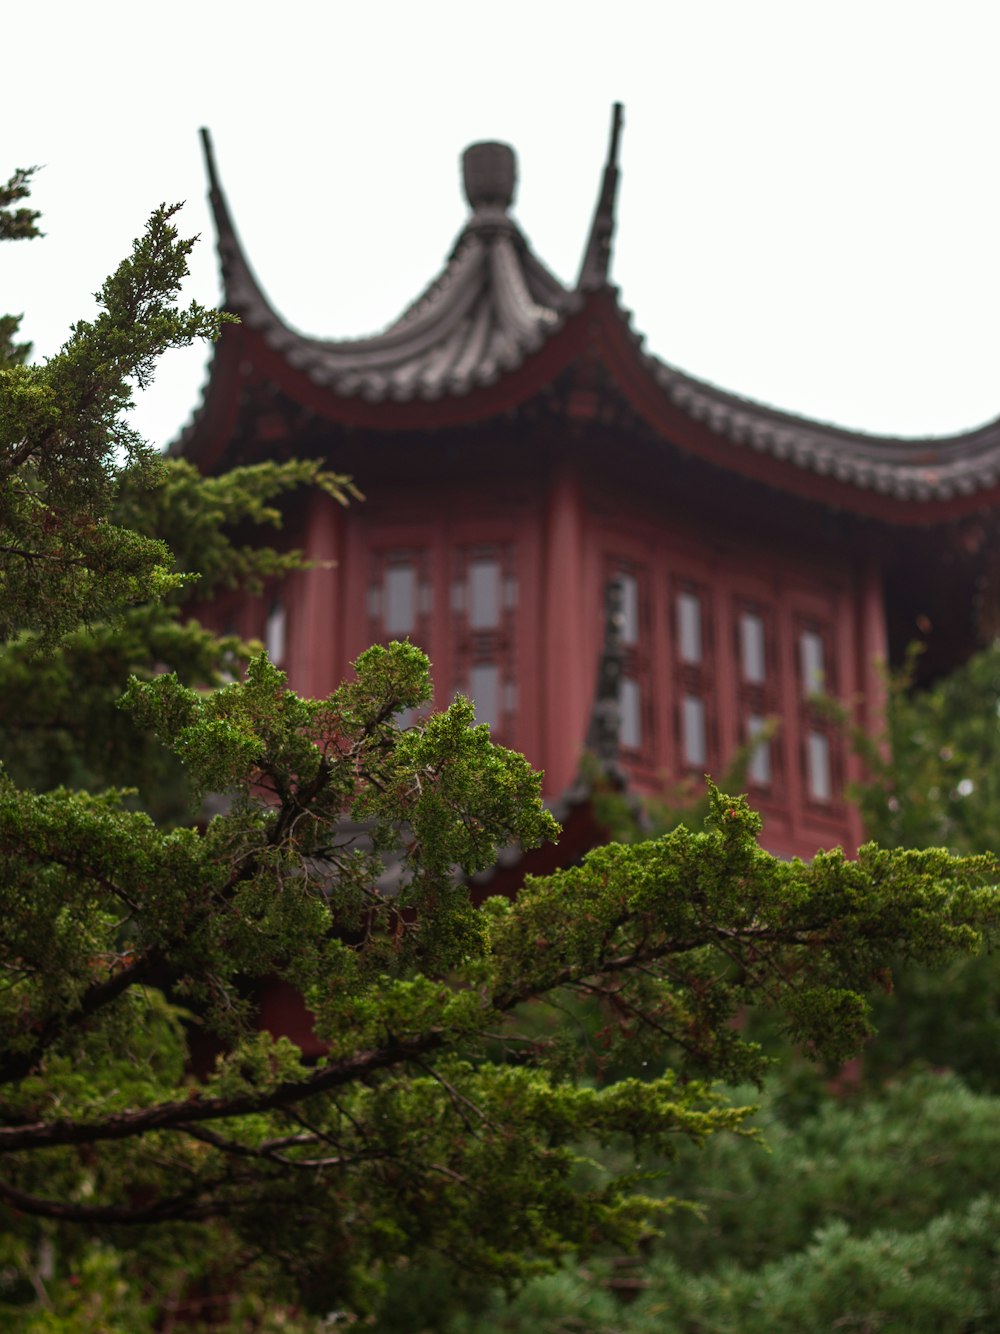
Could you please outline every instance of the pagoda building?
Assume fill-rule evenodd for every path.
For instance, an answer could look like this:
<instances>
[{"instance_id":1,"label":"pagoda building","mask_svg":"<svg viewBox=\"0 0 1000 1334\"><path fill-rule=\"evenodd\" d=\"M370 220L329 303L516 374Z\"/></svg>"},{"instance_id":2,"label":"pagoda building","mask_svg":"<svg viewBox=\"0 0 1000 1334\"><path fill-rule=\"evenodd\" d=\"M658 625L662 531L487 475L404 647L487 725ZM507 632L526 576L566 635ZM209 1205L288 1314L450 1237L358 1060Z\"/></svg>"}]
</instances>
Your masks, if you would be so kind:
<instances>
[{"instance_id":1,"label":"pagoda building","mask_svg":"<svg viewBox=\"0 0 1000 1334\"><path fill-rule=\"evenodd\" d=\"M511 211L516 182L515 154L503 143L475 143L462 157L469 216L441 272L398 320L377 336L339 342L302 335L271 307L241 248L206 134L205 147L227 309L240 317L218 340L202 403L174 448L207 473L278 456L320 457L353 477L367 499L344 509L317 492L289 507L285 532L316 564L263 596L222 599L208 613L219 627L262 640L300 693L325 696L369 643L408 637L428 651L438 703L466 692L497 740L524 752L544 773L550 799L571 790L589 737L639 794L723 772L737 749L753 742L745 785L764 818L764 845L779 855L811 855L819 846L857 847L864 830L844 791L862 772L819 692L842 701L856 725L875 736L882 726L882 663L899 661L911 639L924 638L926 670L943 671L966 657L989 627L991 554L1000 494L1000 422L958 436L920 440L877 437L827 426L765 407L698 381L646 351L610 279L622 113L615 107L608 156L576 283L565 287L535 254ZM609 586L617 608L608 639L606 607Z\"/></svg>"}]
</instances>

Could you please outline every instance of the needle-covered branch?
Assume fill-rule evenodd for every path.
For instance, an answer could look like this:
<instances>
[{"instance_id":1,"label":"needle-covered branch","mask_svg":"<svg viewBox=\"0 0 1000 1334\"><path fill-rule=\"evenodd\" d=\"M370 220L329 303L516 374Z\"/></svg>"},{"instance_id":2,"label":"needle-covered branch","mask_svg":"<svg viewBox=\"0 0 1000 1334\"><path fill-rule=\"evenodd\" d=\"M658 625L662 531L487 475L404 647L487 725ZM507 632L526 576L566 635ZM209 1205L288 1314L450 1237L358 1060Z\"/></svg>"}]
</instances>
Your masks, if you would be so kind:
<instances>
[{"instance_id":1,"label":"needle-covered branch","mask_svg":"<svg viewBox=\"0 0 1000 1334\"><path fill-rule=\"evenodd\" d=\"M176 298L193 241L180 239L172 222L176 207L156 209L133 251L97 294L100 310L95 320L79 322L59 354L40 366L0 364L0 576L3 592L5 638L16 630L37 629L51 637L172 589L180 582L164 544L113 523L110 513L121 477L127 474L149 485L158 469L151 450L125 421L134 386L148 383L156 359L166 350L219 334L221 316L196 304L178 310Z\"/></svg>"},{"instance_id":2,"label":"needle-covered branch","mask_svg":"<svg viewBox=\"0 0 1000 1334\"><path fill-rule=\"evenodd\" d=\"M29 1194L36 1173L96 1180L101 1195L87 1207L128 1210L127 1183L142 1175L152 1150L203 1184L190 1209L224 1213L233 1227L253 1230L263 1195L351 1214L351 1256L363 1270L381 1253L387 1217L407 1235L436 1240L472 1267L495 1273L584 1243L584 1231L625 1242L650 1221L627 1176L578 1192L576 1142L627 1136L641 1155L669 1153L678 1141L741 1127L747 1110L720 1105L705 1080L764 1077L765 1061L732 1021L747 1006L770 1006L798 1042L835 1061L857 1050L867 1034L865 997L900 957L934 961L973 946L998 918L994 860L864 849L855 862L833 852L808 863L778 861L758 847L759 821L743 801L712 791L712 827L700 835L682 829L647 844L597 849L580 866L528 884L518 899L472 906L458 870L482 867L503 839L531 843L554 832L538 801L538 781L521 758L492 745L463 702L411 729L393 720L428 696L427 661L407 644L364 654L355 679L322 703L299 700L265 658L252 663L245 680L208 695L165 678L132 686L128 706L186 758L201 783L229 790L232 807L205 829L161 833L148 819L95 800L73 804L75 862L53 840L55 806L0 807L0 838L11 884L52 885L6 914L12 958L32 959L50 935L65 955L61 984L27 970L9 993L10 1012L50 1017L61 1002L77 1019L60 1028L31 1072L9 1086L0 1146L10 1188ZM152 950L165 964L157 980L216 1032L227 1053L198 1085L176 1063L168 1079L145 1067L141 1098L109 1053L110 1044L134 1051L149 1020L148 972L102 1008L85 1012L88 970L130 966ZM648 1052L650 1077L593 1089L575 1081L561 1053L531 1039L531 1001L557 997L571 987L601 995L609 1010L612 1042ZM294 1046L257 1031L245 981L256 976L280 980L302 993L327 1054L308 1066ZM155 1003L182 1051L191 1032L165 1002ZM217 1160L242 1162L240 1182L214 1187ZM541 1219L533 1233L513 1226L524 1209ZM338 846L349 826L358 844L345 860ZM107 1075L79 1083L82 1063ZM119 911L123 892L135 909L126 922Z\"/></svg>"},{"instance_id":3,"label":"needle-covered branch","mask_svg":"<svg viewBox=\"0 0 1000 1334\"><path fill-rule=\"evenodd\" d=\"M779 862L758 847L759 822L744 802L712 789L710 828L594 852L580 865L526 885L518 899L473 904L467 882L510 843L530 848L559 833L540 801L541 780L522 757L493 744L465 699L431 715L428 660L409 643L368 650L349 681L322 701L300 699L254 646L215 636L190 618L193 601L241 588L267 592L302 568L302 554L257 543L258 530L278 525L292 487L320 488L324 505L358 498L349 480L314 462L275 462L206 481L186 464L158 460L125 421L133 386L147 384L161 351L220 331L217 313L176 304L191 242L177 238L171 209L161 208L61 352L43 366L28 367L0 323L0 777L0 1231L39 1240L72 1227L114 1240L213 1220L233 1267L260 1253L319 1310L363 1310L385 1273L430 1250L479 1277L509 1284L576 1250L635 1245L672 1202L642 1196L642 1174L720 1132L746 1133L747 1107L729 1106L712 1081L765 1077L767 1064L738 1021L753 1008L769 1008L798 1044L833 1062L857 1050L867 1037L867 992L886 985L899 958L933 963L979 945L999 913L993 859L864 849L856 862L831 852L808 864ZM540 1001L562 1013L582 994L601 1003L607 1054L627 1053L646 1076L600 1082L571 1029L539 1031ZM0 238L33 234L22 173L0 195ZM266 1028L261 996L284 995L311 1055ZM186 790L213 794L217 815L206 824L181 817ZM191 785L167 804L163 778L182 764ZM594 1164L593 1146L615 1146L609 1167Z\"/></svg>"}]
</instances>

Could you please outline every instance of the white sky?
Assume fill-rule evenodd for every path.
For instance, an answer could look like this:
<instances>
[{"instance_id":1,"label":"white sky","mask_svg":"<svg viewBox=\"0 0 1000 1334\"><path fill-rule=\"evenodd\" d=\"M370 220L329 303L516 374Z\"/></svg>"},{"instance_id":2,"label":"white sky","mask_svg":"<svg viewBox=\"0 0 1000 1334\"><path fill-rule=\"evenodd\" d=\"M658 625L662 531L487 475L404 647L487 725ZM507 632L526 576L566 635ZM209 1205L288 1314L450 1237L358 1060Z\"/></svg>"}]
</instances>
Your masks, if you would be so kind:
<instances>
[{"instance_id":1,"label":"white sky","mask_svg":"<svg viewBox=\"0 0 1000 1334\"><path fill-rule=\"evenodd\" d=\"M5 9L3 20L5 120L0 178L28 163L44 164L34 192L47 238L0 249L0 310L26 311L23 329L41 357L55 350L159 200L186 199L182 227L202 234L188 294L215 303L219 287L197 127L211 127L224 186L251 262L269 296L290 323L310 333L339 338L373 331L397 315L439 269L466 214L458 177L458 154L476 138L505 138L519 153L517 216L538 254L567 282L576 275L599 182L612 100L626 103L614 276L651 350L692 374L788 410L871 431L926 435L965 429L1000 414L1000 78L1000 4L995 0L729 0L496 0L368 0L131 3L35 0ZM207 354L172 353L137 411L137 425L160 444L174 436L197 402Z\"/></svg>"}]
</instances>

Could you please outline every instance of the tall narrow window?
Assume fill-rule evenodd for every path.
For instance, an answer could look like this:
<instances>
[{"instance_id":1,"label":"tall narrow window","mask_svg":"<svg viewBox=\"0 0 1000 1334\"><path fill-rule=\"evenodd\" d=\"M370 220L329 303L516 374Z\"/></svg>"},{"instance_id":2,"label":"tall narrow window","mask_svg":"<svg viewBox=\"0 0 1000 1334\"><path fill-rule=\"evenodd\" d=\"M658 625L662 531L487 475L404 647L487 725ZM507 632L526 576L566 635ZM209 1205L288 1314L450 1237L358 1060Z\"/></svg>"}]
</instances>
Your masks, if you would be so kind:
<instances>
[{"instance_id":1,"label":"tall narrow window","mask_svg":"<svg viewBox=\"0 0 1000 1334\"><path fill-rule=\"evenodd\" d=\"M368 606L371 639L382 642L409 638L429 652L430 616L433 598L429 575L428 551L422 549L398 548L373 553L371 578L368 594Z\"/></svg>"},{"instance_id":2,"label":"tall narrow window","mask_svg":"<svg viewBox=\"0 0 1000 1334\"><path fill-rule=\"evenodd\" d=\"M765 630L763 618L757 613L752 611L744 611L739 617L739 634L741 674L744 682L753 685L763 685L766 675Z\"/></svg>"},{"instance_id":3,"label":"tall narrow window","mask_svg":"<svg viewBox=\"0 0 1000 1334\"><path fill-rule=\"evenodd\" d=\"M475 707L476 722L488 724L492 730L498 729L501 721L500 677L498 664L492 663L477 663L472 666L470 674L470 688L469 692Z\"/></svg>"},{"instance_id":4,"label":"tall narrow window","mask_svg":"<svg viewBox=\"0 0 1000 1334\"><path fill-rule=\"evenodd\" d=\"M655 714L656 694L653 683L652 639L648 623L649 570L626 557L609 554L605 560L601 602L595 604L595 613L602 615L601 629L604 633L603 615L608 607L605 600L608 587L614 581L621 589L621 622L622 672L619 691L619 741L623 750L631 753L631 763L644 764L652 759L657 725Z\"/></svg>"},{"instance_id":5,"label":"tall narrow window","mask_svg":"<svg viewBox=\"0 0 1000 1334\"><path fill-rule=\"evenodd\" d=\"M689 766L702 766L706 764L708 755L707 746L705 707L704 701L697 696L685 695L681 703L681 726L684 761Z\"/></svg>"},{"instance_id":6,"label":"tall narrow window","mask_svg":"<svg viewBox=\"0 0 1000 1334\"><path fill-rule=\"evenodd\" d=\"M676 603L677 619L677 637L680 661L685 664L694 665L699 664L703 661L702 616L701 598L696 594L686 590L678 594Z\"/></svg>"},{"instance_id":7,"label":"tall narrow window","mask_svg":"<svg viewBox=\"0 0 1000 1334\"><path fill-rule=\"evenodd\" d=\"M773 609L765 604L737 599L734 608L734 644L736 685L743 743L749 747L745 780L753 787L773 790L777 787L775 769L780 760L780 750L773 748L769 739L756 740L767 727L768 718L780 713L779 667L780 659L774 650L775 619Z\"/></svg>"},{"instance_id":8,"label":"tall narrow window","mask_svg":"<svg viewBox=\"0 0 1000 1334\"><path fill-rule=\"evenodd\" d=\"M494 557L476 558L470 563L468 580L469 596L468 621L471 630L495 629L499 626L501 611L501 573L499 561Z\"/></svg>"},{"instance_id":9,"label":"tall narrow window","mask_svg":"<svg viewBox=\"0 0 1000 1334\"><path fill-rule=\"evenodd\" d=\"M674 637L674 660L672 690L674 707L676 756L680 768L702 772L714 762L716 739L714 735L712 628L710 616L710 603L706 589L686 582L674 585L672 606Z\"/></svg>"},{"instance_id":10,"label":"tall narrow window","mask_svg":"<svg viewBox=\"0 0 1000 1334\"><path fill-rule=\"evenodd\" d=\"M265 646L269 660L276 666L282 666L285 660L286 648L287 614L283 603L279 600L275 600L271 605L265 624Z\"/></svg>"},{"instance_id":11,"label":"tall narrow window","mask_svg":"<svg viewBox=\"0 0 1000 1334\"><path fill-rule=\"evenodd\" d=\"M772 764L770 740L761 735L767 727L767 720L760 715L752 714L747 719L747 740L753 747L751 752L747 769L747 777L750 783L756 786L770 787L772 780Z\"/></svg>"},{"instance_id":12,"label":"tall narrow window","mask_svg":"<svg viewBox=\"0 0 1000 1334\"><path fill-rule=\"evenodd\" d=\"M622 589L622 642L627 647L637 646L639 642L639 589L635 574L623 573L617 576Z\"/></svg>"},{"instance_id":13,"label":"tall narrow window","mask_svg":"<svg viewBox=\"0 0 1000 1334\"><path fill-rule=\"evenodd\" d=\"M639 682L630 677L623 677L621 681L620 702L621 717L620 730L621 745L626 749L639 750L642 745L641 706L641 695Z\"/></svg>"},{"instance_id":14,"label":"tall narrow window","mask_svg":"<svg viewBox=\"0 0 1000 1334\"><path fill-rule=\"evenodd\" d=\"M798 656L800 701L799 716L801 765L807 798L814 804L830 805L838 796L840 740L829 717L822 709L820 695L832 695L836 688L832 627L811 619L798 621L796 632Z\"/></svg>"},{"instance_id":15,"label":"tall narrow window","mask_svg":"<svg viewBox=\"0 0 1000 1334\"><path fill-rule=\"evenodd\" d=\"M833 792L829 738L823 732L811 731L806 736L806 767L809 795L815 802L828 803L832 798Z\"/></svg>"},{"instance_id":16,"label":"tall narrow window","mask_svg":"<svg viewBox=\"0 0 1000 1334\"><path fill-rule=\"evenodd\" d=\"M823 636L817 630L805 629L800 632L799 640L800 672L803 695L808 698L821 692L825 686L825 660Z\"/></svg>"},{"instance_id":17,"label":"tall narrow window","mask_svg":"<svg viewBox=\"0 0 1000 1334\"><path fill-rule=\"evenodd\" d=\"M417 584L415 568L410 561L390 565L385 573L383 623L385 633L393 637L410 635L415 629L417 610Z\"/></svg>"}]
</instances>

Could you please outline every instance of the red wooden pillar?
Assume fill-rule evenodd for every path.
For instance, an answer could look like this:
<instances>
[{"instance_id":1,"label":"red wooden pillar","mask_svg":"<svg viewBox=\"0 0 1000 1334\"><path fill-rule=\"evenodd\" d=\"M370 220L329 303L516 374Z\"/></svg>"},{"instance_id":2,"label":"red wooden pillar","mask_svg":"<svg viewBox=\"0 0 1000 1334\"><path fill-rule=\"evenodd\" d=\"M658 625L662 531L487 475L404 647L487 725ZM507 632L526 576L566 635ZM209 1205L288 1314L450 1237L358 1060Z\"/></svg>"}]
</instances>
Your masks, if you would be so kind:
<instances>
[{"instance_id":1,"label":"red wooden pillar","mask_svg":"<svg viewBox=\"0 0 1000 1334\"><path fill-rule=\"evenodd\" d=\"M864 655L862 627L856 611L858 605L857 580L836 596L835 640L837 661L842 664L842 683L838 692L842 701L849 705L864 687L864 678L858 670ZM845 812L845 833L844 848L848 855L854 855L864 840L864 828L860 810L855 802L847 800ZM843 774L845 791L862 778L862 765L849 736L843 735L840 740L843 757Z\"/></svg>"},{"instance_id":2,"label":"red wooden pillar","mask_svg":"<svg viewBox=\"0 0 1000 1334\"><path fill-rule=\"evenodd\" d=\"M780 848L764 845L781 855L790 855L801 847L804 841L802 787L799 689L796 666L795 620L791 604L788 581L782 576L776 591L775 610L776 641L778 646L779 714L781 721L773 746L781 777L780 788L785 827Z\"/></svg>"},{"instance_id":3,"label":"red wooden pillar","mask_svg":"<svg viewBox=\"0 0 1000 1334\"><path fill-rule=\"evenodd\" d=\"M311 496L302 543L303 550L314 565L294 577L289 608L288 655L290 685L302 695L325 698L341 680L343 649L337 632L339 613L342 548L343 510L332 498L318 491Z\"/></svg>"},{"instance_id":4,"label":"red wooden pillar","mask_svg":"<svg viewBox=\"0 0 1000 1334\"><path fill-rule=\"evenodd\" d=\"M590 607L584 574L583 543L583 507L578 478L568 467L561 468L553 475L545 519L545 560L541 642L544 647L543 722L545 792L553 796L567 789L575 776L583 748L593 688L594 669L590 620L601 616L600 591L594 591L595 606Z\"/></svg>"},{"instance_id":5,"label":"red wooden pillar","mask_svg":"<svg viewBox=\"0 0 1000 1334\"><path fill-rule=\"evenodd\" d=\"M879 738L883 754L887 759L889 747L886 734L888 693L886 676L889 654L882 569L875 556L869 556L860 570L857 582L857 668L858 692L853 722L871 738ZM859 763L858 778L864 778L863 768Z\"/></svg>"}]
</instances>

